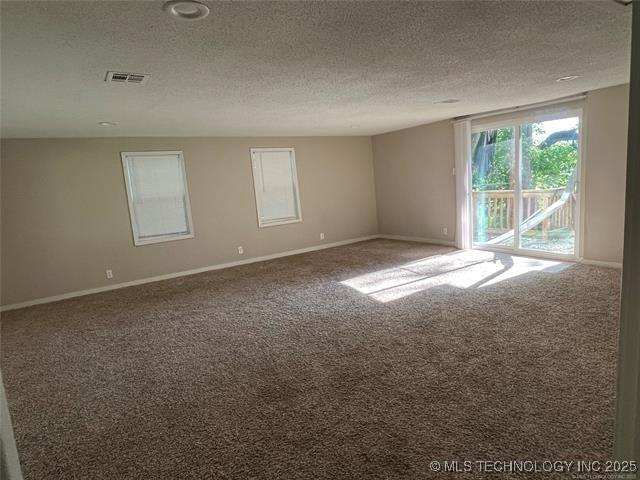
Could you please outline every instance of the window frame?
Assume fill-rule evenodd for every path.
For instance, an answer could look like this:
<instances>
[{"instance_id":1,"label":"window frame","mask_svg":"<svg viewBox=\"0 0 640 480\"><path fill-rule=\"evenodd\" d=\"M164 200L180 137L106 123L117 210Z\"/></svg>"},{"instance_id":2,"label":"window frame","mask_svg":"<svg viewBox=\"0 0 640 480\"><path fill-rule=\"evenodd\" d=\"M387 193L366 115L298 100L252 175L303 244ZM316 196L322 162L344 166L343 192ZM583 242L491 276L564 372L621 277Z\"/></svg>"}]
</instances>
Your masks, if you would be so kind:
<instances>
[{"instance_id":1,"label":"window frame","mask_svg":"<svg viewBox=\"0 0 640 480\"><path fill-rule=\"evenodd\" d=\"M267 148L250 148L251 166L253 179L257 219L259 228L263 228L298 223L302 222L302 215L299 183L295 153L295 148L291 147L271 147ZM296 198L297 216L295 219L287 219L272 221L263 221L262 217L260 187L255 171L257 167L256 154L264 152L283 152L284 150L290 154L292 169L293 186Z\"/></svg>"},{"instance_id":2,"label":"window frame","mask_svg":"<svg viewBox=\"0 0 640 480\"><path fill-rule=\"evenodd\" d=\"M587 129L585 123L585 108L582 104L576 105L560 105L547 108L542 107L523 113L514 112L510 114L504 114L500 120L482 122L485 119L472 120L469 138L475 133L487 130L513 127L515 143L515 167L520 176L521 169L520 132L523 124L566 118L574 116L579 119L579 138L577 144L578 155L576 184L577 192L574 215L576 220L574 244L574 251L571 255L546 251L521 248L517 237L519 233L519 225L515 232L514 247L504 247L497 245L473 244L474 217L470 214L468 238L472 249L506 253L514 255L521 255L546 259L565 261L581 261L584 257L585 220L586 170L586 141ZM472 211L471 188L467 193L468 210ZM471 159L469 159L467 175L471 175ZM521 190L518 184L516 191Z\"/></svg>"},{"instance_id":3,"label":"window frame","mask_svg":"<svg viewBox=\"0 0 640 480\"><path fill-rule=\"evenodd\" d=\"M195 237L191 209L190 198L184 156L182 151L128 151L126 152L121 152L121 156L130 221L133 236L134 246L139 246L187 239ZM131 182L129 165L128 161L130 157L151 156L164 156L178 156L179 161L182 174L184 190L186 199L185 204L186 217L188 229L188 233L170 234L144 238L140 238L136 223L136 216L134 206L133 192L131 188L132 182Z\"/></svg>"}]
</instances>

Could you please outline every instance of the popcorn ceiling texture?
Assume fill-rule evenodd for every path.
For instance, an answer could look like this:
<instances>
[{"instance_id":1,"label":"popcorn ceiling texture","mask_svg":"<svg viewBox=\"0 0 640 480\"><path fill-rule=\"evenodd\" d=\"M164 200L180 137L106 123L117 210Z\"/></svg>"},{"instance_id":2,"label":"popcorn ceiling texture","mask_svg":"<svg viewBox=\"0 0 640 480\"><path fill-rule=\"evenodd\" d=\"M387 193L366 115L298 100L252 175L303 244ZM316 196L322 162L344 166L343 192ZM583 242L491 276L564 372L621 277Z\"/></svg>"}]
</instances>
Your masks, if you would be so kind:
<instances>
[{"instance_id":1,"label":"popcorn ceiling texture","mask_svg":"<svg viewBox=\"0 0 640 480\"><path fill-rule=\"evenodd\" d=\"M631 9L611 1L465 1L375 2L208 2L212 13L200 22L179 22L162 11L162 1L3 1L1 19L2 131L3 137L183 136L370 135L468 114L546 100L629 82ZM146 87L105 84L106 70L121 70L152 75ZM557 77L576 74L583 76L574 82L555 83ZM433 105L436 100L459 98L458 104ZM98 127L100 121L117 121L116 127Z\"/></svg>"},{"instance_id":2,"label":"popcorn ceiling texture","mask_svg":"<svg viewBox=\"0 0 640 480\"><path fill-rule=\"evenodd\" d=\"M461 288L443 281L385 304L340 282L435 255L429 275L436 279L451 269L464 276L464 265L448 262L454 249L413 243L378 240L8 312L2 318L2 363L25 479L412 479L449 478L429 472L430 460L479 459L610 459L612 450L619 271L574 264L558 271L529 272L480 288ZM479 260L509 266L512 259L504 254L489 261L483 253ZM483 478L459 474L454 478Z\"/></svg>"}]
</instances>

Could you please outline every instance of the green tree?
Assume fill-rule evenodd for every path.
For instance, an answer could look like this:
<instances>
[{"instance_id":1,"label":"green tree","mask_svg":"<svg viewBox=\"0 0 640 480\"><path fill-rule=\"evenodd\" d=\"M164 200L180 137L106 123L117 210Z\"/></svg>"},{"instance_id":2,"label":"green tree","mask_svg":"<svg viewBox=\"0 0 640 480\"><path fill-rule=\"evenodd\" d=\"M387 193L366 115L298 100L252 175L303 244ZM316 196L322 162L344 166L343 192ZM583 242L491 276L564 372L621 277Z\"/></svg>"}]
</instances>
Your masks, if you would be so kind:
<instances>
[{"instance_id":1,"label":"green tree","mask_svg":"<svg viewBox=\"0 0 640 480\"><path fill-rule=\"evenodd\" d=\"M511 162L513 155L513 129L509 128L481 132L473 135L472 140L473 150L472 173L472 184L474 190L506 190L513 189L515 185Z\"/></svg>"},{"instance_id":2,"label":"green tree","mask_svg":"<svg viewBox=\"0 0 640 480\"><path fill-rule=\"evenodd\" d=\"M533 134L544 133L539 125L529 124L521 128L522 150L522 185L524 189L543 189L562 188L566 185L577 163L577 129L552 133L537 145L533 141ZM515 185L512 163L513 155L513 128L504 128L474 134L472 138L473 151L472 174L473 190L512 190Z\"/></svg>"},{"instance_id":3,"label":"green tree","mask_svg":"<svg viewBox=\"0 0 640 480\"><path fill-rule=\"evenodd\" d=\"M545 148L534 145L529 146L525 154L528 158L531 165L532 179L532 188L545 189L562 188L566 186L573 171L577 163L577 147L571 142L562 141Z\"/></svg>"}]
</instances>

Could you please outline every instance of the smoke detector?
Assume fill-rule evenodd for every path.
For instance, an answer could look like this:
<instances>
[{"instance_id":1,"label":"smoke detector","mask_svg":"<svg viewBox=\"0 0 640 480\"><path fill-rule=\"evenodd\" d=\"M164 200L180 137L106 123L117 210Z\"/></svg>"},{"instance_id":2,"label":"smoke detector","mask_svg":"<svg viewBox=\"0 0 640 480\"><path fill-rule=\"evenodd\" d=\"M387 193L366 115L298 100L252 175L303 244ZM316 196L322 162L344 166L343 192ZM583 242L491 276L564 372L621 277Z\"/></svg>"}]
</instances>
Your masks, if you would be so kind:
<instances>
[{"instance_id":1,"label":"smoke detector","mask_svg":"<svg viewBox=\"0 0 640 480\"><path fill-rule=\"evenodd\" d=\"M147 74L115 71L108 71L104 80L109 83L118 83L134 85L145 85L151 76Z\"/></svg>"}]
</instances>

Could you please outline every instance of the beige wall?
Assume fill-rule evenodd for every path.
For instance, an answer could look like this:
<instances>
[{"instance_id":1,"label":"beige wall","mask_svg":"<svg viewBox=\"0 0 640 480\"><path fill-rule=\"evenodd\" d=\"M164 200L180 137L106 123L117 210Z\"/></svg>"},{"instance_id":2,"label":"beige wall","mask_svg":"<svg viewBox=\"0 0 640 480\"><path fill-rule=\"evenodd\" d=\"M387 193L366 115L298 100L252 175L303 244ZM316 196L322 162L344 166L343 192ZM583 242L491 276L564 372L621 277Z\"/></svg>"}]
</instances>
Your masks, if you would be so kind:
<instances>
[{"instance_id":1,"label":"beige wall","mask_svg":"<svg viewBox=\"0 0 640 480\"><path fill-rule=\"evenodd\" d=\"M456 210L455 205L454 150L453 130L451 122L448 120L394 132L373 137L374 162L379 230L383 234L419 237L451 243L455 237ZM448 228L448 234L444 235L443 228Z\"/></svg>"},{"instance_id":2,"label":"beige wall","mask_svg":"<svg viewBox=\"0 0 640 480\"><path fill-rule=\"evenodd\" d=\"M452 242L455 237L455 201L453 128L449 120L372 137L214 138L144 138L3 140L1 152L2 189L1 278L3 305L161 275L321 244L318 233L325 232L327 243L380 233ZM585 156L584 257L593 261L620 262L622 258L628 95L628 85L592 91L584 102L586 142ZM184 150L196 238L137 247L133 243L119 152L140 150ZM250 147L291 146L296 148L303 217L303 223L258 229L249 156ZM104 272L108 267L114 271L114 280L106 280ZM244 246L245 256L237 255L238 245Z\"/></svg>"},{"instance_id":3,"label":"beige wall","mask_svg":"<svg viewBox=\"0 0 640 480\"><path fill-rule=\"evenodd\" d=\"M622 263L623 249L625 192L627 149L629 94L629 84L590 92L586 101L586 149L584 161L586 166L584 218L585 237L584 242L584 257L588 259Z\"/></svg>"},{"instance_id":4,"label":"beige wall","mask_svg":"<svg viewBox=\"0 0 640 480\"><path fill-rule=\"evenodd\" d=\"M371 139L367 137L297 137L293 138L142 138L2 140L2 305L207 266L321 244L319 233L324 231L327 243L375 234L377 230ZM192 239L135 247L133 243L120 156L120 151L183 150L187 172L195 234ZM249 148L277 146L295 147L303 218L302 223L258 229L257 224ZM106 280L104 271L113 268L114 280ZM238 245L244 246L244 257L237 254Z\"/></svg>"},{"instance_id":5,"label":"beige wall","mask_svg":"<svg viewBox=\"0 0 640 480\"><path fill-rule=\"evenodd\" d=\"M449 120L390 133L373 137L374 162L379 229L380 233L404 236L415 236L442 241L453 241L455 237L455 183L452 171L454 164L453 128ZM609 262L622 262L624 218L624 198L628 112L628 84L589 92L586 100L571 105L584 107L584 129L586 136L585 154L584 255L585 259ZM500 116L483 120L483 122L499 120ZM442 234L442 227L447 227L449 235Z\"/></svg>"}]
</instances>

